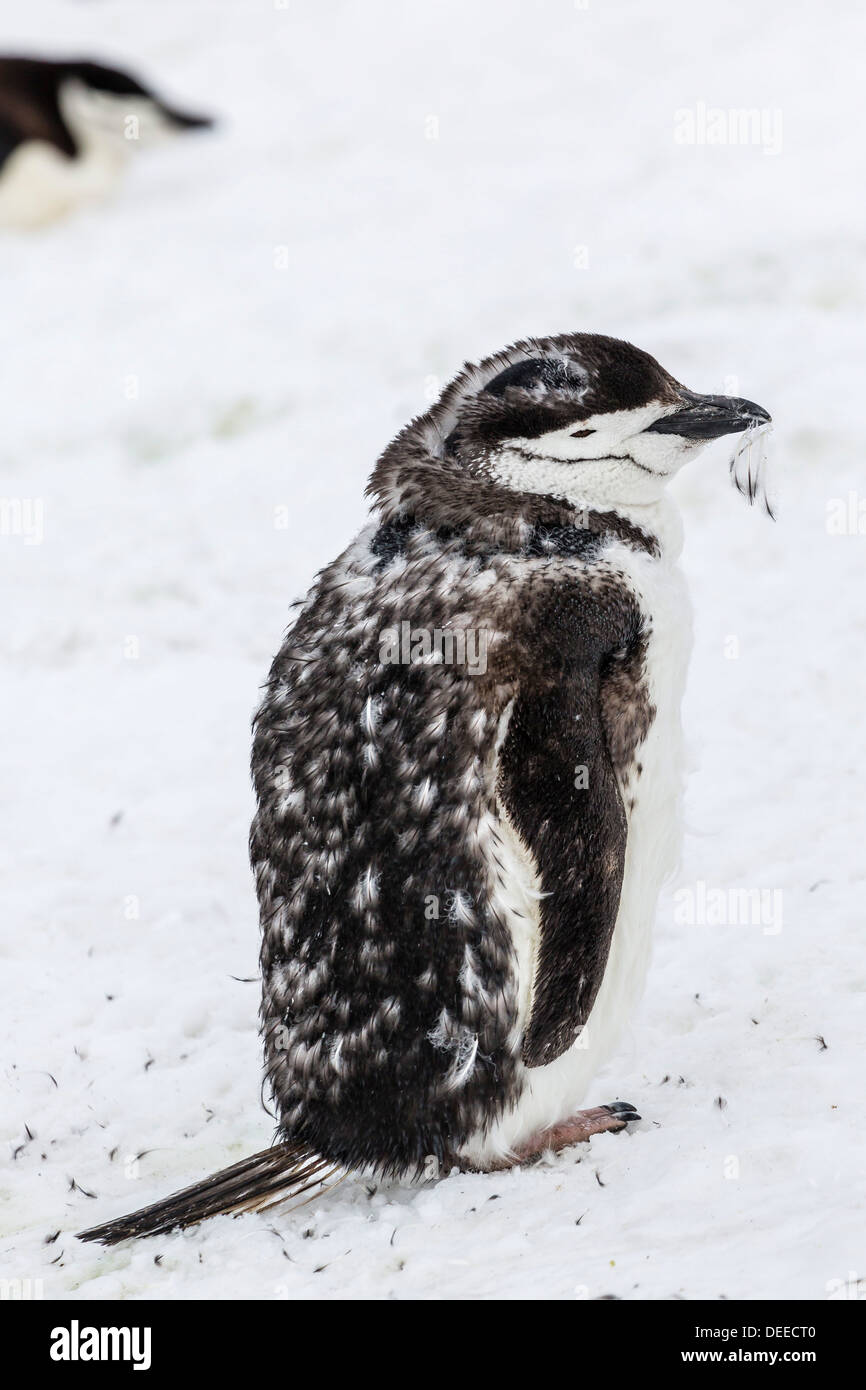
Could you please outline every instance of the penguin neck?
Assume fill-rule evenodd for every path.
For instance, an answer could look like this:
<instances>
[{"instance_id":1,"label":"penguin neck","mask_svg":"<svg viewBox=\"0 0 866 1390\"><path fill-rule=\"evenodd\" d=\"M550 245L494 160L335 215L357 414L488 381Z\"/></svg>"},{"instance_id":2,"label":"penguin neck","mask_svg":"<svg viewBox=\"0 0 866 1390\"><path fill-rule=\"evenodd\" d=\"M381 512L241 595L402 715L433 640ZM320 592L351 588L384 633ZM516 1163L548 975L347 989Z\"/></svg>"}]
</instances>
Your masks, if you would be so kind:
<instances>
[{"instance_id":1,"label":"penguin neck","mask_svg":"<svg viewBox=\"0 0 866 1390\"><path fill-rule=\"evenodd\" d=\"M626 524L656 538L660 557L676 559L682 548L682 527L678 508L667 492L668 479L679 469L675 466L670 472L658 473L631 460L609 457L581 459L533 458L523 452L506 447L485 460L485 471L507 488L524 495L541 494L565 504L580 516L591 512L617 516Z\"/></svg>"},{"instance_id":2,"label":"penguin neck","mask_svg":"<svg viewBox=\"0 0 866 1390\"><path fill-rule=\"evenodd\" d=\"M127 162L130 152L130 142L123 137L122 118L117 119L116 127L107 121L104 110L100 113L98 99L78 79L68 79L62 83L58 91L58 103L63 117L77 147L79 160L98 161L107 169L117 173ZM115 98L115 104L125 115L131 111L130 103L122 104L120 98Z\"/></svg>"},{"instance_id":3,"label":"penguin neck","mask_svg":"<svg viewBox=\"0 0 866 1390\"><path fill-rule=\"evenodd\" d=\"M591 511L613 513L622 520L625 525L636 528L656 540L658 548L658 558L667 563L675 563L680 557L683 546L683 526L680 510L673 498L664 492L651 501L624 503L590 497L570 497L565 500L579 512Z\"/></svg>"},{"instance_id":4,"label":"penguin neck","mask_svg":"<svg viewBox=\"0 0 866 1390\"><path fill-rule=\"evenodd\" d=\"M487 552L491 549L522 551L537 527L572 527L617 535L628 544L667 562L677 557L683 543L678 509L659 487L651 499L624 503L614 500L611 489L588 487L581 492L560 486L523 488L515 478L509 485L488 458L481 457L469 463L456 457L431 452L427 441L413 425L394 440L374 467L367 489L382 524L402 526L421 524L433 530L459 533L466 544Z\"/></svg>"}]
</instances>

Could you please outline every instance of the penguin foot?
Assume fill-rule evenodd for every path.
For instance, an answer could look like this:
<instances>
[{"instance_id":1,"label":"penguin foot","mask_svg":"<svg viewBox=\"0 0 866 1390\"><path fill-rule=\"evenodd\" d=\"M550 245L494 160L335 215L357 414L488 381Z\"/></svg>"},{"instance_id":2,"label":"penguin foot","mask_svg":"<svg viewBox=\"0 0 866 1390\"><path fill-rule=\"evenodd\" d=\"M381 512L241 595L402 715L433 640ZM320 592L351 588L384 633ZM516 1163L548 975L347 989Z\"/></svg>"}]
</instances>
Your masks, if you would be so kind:
<instances>
[{"instance_id":1,"label":"penguin foot","mask_svg":"<svg viewBox=\"0 0 866 1390\"><path fill-rule=\"evenodd\" d=\"M626 1128L629 1123L642 1119L634 1106L627 1102L617 1101L608 1104L577 1112L566 1120L540 1131L514 1151L517 1163L527 1163L549 1151L557 1152L574 1144L588 1141L592 1135L603 1132L617 1132Z\"/></svg>"},{"instance_id":2,"label":"penguin foot","mask_svg":"<svg viewBox=\"0 0 866 1390\"><path fill-rule=\"evenodd\" d=\"M503 1171L516 1166L531 1165L547 1152L557 1152L572 1145L588 1141L592 1135L604 1132L617 1132L626 1128L629 1123L639 1121L641 1117L634 1106L625 1101L616 1101L612 1103L577 1112L566 1120L539 1131L528 1140L514 1149L512 1156L480 1166L462 1159L455 1159L455 1165L464 1171L483 1172Z\"/></svg>"}]
</instances>

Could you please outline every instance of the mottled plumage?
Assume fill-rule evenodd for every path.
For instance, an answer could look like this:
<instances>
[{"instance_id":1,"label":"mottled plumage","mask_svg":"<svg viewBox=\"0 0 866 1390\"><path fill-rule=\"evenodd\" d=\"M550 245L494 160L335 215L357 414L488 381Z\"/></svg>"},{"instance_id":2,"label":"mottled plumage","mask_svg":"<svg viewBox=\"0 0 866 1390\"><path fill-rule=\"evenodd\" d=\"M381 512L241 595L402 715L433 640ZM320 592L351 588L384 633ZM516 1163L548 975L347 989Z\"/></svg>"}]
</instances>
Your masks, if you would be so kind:
<instances>
[{"instance_id":1,"label":"mottled plumage","mask_svg":"<svg viewBox=\"0 0 866 1390\"><path fill-rule=\"evenodd\" d=\"M288 1180L297 1180L299 1157L395 1176L417 1176L430 1160L489 1168L532 1151L532 1142L568 1120L640 991L658 885L676 860L679 710L688 647L689 611L676 566L680 531L663 483L703 440L767 417L749 403L687 393L654 359L625 343L588 334L522 342L459 375L431 410L407 427L385 451L371 477L372 518L344 553L318 576L274 661L256 720L252 764L258 806L250 841L262 922L263 1025L267 1078L276 1106ZM212 1211L217 1177L189 1193L185 1220ZM234 1185L223 1210L249 1204L249 1189ZM97 1238L122 1238L130 1222L96 1231Z\"/></svg>"}]
</instances>

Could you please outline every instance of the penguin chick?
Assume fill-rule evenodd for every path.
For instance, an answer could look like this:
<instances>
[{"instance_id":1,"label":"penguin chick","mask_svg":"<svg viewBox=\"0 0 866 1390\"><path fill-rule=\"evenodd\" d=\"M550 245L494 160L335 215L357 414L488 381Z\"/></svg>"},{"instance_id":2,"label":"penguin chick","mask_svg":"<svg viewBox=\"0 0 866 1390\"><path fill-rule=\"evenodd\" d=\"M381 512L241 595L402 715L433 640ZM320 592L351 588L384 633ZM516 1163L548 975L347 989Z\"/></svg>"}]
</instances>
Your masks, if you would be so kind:
<instances>
[{"instance_id":1,"label":"penguin chick","mask_svg":"<svg viewBox=\"0 0 866 1390\"><path fill-rule=\"evenodd\" d=\"M461 372L431 409L406 427L385 451L370 478L373 518L343 554L318 576L274 663L256 720L252 767L258 806L250 838L260 907L266 1072L280 1121L276 1146L154 1207L83 1234L109 1242L299 1195L336 1170L410 1179L437 1165L494 1170L639 1118L626 1102L579 1112L577 1105L628 1018L644 982L658 888L677 860L681 705L690 636L690 611L677 564L682 532L665 484L705 442L770 420L750 401L688 392L646 352L606 336L574 334L523 341Z\"/></svg>"},{"instance_id":2,"label":"penguin chick","mask_svg":"<svg viewBox=\"0 0 866 1390\"><path fill-rule=\"evenodd\" d=\"M52 222L78 205L101 198L115 185L130 152L178 131L211 126L211 118L187 113L167 104L129 73L90 61L60 61L0 55L0 227L26 229Z\"/></svg>"}]
</instances>

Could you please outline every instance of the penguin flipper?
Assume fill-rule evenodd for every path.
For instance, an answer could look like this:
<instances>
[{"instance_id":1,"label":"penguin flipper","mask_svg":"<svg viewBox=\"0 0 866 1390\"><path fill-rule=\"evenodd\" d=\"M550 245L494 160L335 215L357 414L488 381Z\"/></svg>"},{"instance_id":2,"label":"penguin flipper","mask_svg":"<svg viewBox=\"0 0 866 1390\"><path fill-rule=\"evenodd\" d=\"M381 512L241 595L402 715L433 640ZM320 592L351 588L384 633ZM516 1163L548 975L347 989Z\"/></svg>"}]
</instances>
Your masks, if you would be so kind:
<instances>
[{"instance_id":1,"label":"penguin flipper","mask_svg":"<svg viewBox=\"0 0 866 1390\"><path fill-rule=\"evenodd\" d=\"M523 1062L528 1067L548 1065L574 1044L588 1018L603 979L619 907L625 864L628 822L611 752L611 740L605 717L606 684L592 676L594 664L587 661L587 676L541 686L533 669L515 703L499 758L498 792L510 821L534 859L542 892L538 902L539 947L533 983L531 1008L522 1043ZM631 617L625 604L613 641L623 640ZM622 691L615 691L617 718L624 725ZM539 648L538 669L545 653Z\"/></svg>"},{"instance_id":2,"label":"penguin flipper","mask_svg":"<svg viewBox=\"0 0 866 1390\"><path fill-rule=\"evenodd\" d=\"M335 1175L340 1169L302 1144L280 1143L260 1152L156 1203L77 1234L79 1239L112 1245L129 1238L139 1238L193 1225L213 1215L263 1209L306 1192Z\"/></svg>"}]
</instances>

